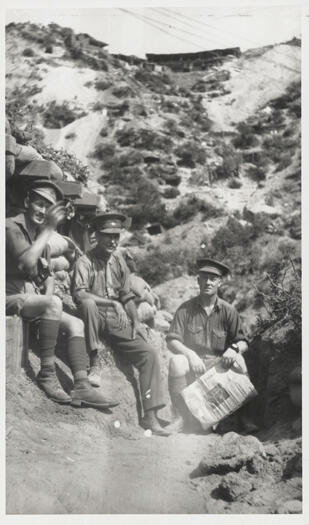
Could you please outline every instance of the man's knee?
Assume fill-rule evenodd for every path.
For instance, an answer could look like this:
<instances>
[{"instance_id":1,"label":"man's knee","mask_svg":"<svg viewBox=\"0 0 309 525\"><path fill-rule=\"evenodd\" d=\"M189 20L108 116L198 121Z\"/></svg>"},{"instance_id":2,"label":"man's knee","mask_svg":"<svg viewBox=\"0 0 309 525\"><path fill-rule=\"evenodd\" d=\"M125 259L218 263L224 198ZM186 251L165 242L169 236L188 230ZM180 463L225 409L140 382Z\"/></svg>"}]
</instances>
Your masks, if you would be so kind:
<instances>
[{"instance_id":1,"label":"man's knee","mask_svg":"<svg viewBox=\"0 0 309 525\"><path fill-rule=\"evenodd\" d=\"M185 356L180 354L175 354L177 355L172 355L169 362L169 375L172 376L179 376L187 374L189 371L189 364L188 360Z\"/></svg>"},{"instance_id":2,"label":"man's knee","mask_svg":"<svg viewBox=\"0 0 309 525\"><path fill-rule=\"evenodd\" d=\"M84 324L82 320L76 317L72 316L71 315L68 319L66 328L67 330L67 335L70 337L84 337Z\"/></svg>"},{"instance_id":3,"label":"man's knee","mask_svg":"<svg viewBox=\"0 0 309 525\"><path fill-rule=\"evenodd\" d=\"M61 299L57 296L53 295L49 297L46 296L46 301L43 315L46 316L57 319L61 317L62 309L62 303Z\"/></svg>"}]
</instances>

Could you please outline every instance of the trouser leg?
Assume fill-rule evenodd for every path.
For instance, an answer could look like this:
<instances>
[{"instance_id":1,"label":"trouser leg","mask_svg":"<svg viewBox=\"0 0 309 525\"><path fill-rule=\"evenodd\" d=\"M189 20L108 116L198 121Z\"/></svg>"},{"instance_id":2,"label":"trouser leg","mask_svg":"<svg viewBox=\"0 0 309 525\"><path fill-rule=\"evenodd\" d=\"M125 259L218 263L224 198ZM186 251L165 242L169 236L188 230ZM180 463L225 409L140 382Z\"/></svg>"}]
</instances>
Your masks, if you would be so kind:
<instances>
[{"instance_id":1,"label":"trouser leg","mask_svg":"<svg viewBox=\"0 0 309 525\"><path fill-rule=\"evenodd\" d=\"M77 313L79 317L83 320L85 333L86 346L88 354L90 354L97 351L100 346L100 341L99 334L103 327L104 321L102 316L95 302L91 299L84 299L78 307Z\"/></svg>"},{"instance_id":2,"label":"trouser leg","mask_svg":"<svg viewBox=\"0 0 309 525\"><path fill-rule=\"evenodd\" d=\"M165 404L163 396L159 358L155 349L147 343L138 335L133 341L114 334L111 334L111 342L114 350L125 357L132 365L138 369L142 402L144 411L162 408Z\"/></svg>"}]
</instances>

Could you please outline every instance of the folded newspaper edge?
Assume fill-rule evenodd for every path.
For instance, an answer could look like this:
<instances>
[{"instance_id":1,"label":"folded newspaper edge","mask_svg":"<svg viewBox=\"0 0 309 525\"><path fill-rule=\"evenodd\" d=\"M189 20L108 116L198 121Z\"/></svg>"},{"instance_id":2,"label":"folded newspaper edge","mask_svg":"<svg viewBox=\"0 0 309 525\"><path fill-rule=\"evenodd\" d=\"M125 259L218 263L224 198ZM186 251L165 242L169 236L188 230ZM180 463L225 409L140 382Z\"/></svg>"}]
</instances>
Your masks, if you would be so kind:
<instances>
[{"instance_id":1,"label":"folded newspaper edge","mask_svg":"<svg viewBox=\"0 0 309 525\"><path fill-rule=\"evenodd\" d=\"M208 370L193 383L184 389L181 394L189 410L199 421L204 430L208 429L235 411L247 401L258 394L249 378L245 362L242 356L239 355L236 364L232 367L228 369L223 368L220 361L218 362Z\"/></svg>"}]
</instances>

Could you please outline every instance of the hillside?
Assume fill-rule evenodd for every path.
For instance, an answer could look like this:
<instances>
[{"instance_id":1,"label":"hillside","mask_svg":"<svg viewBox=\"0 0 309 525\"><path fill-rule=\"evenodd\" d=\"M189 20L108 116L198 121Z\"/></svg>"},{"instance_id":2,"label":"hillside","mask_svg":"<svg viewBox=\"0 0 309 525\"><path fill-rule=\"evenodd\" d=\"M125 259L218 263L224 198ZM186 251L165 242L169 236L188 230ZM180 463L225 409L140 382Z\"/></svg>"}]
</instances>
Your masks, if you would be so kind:
<instances>
[{"instance_id":1,"label":"hillside","mask_svg":"<svg viewBox=\"0 0 309 525\"><path fill-rule=\"evenodd\" d=\"M101 195L101 207L121 210L132 218L132 228L121 240L135 254L140 274L154 287L161 300L162 307L173 314L179 304L196 293L195 258L202 254L224 260L232 268L232 277L222 285L221 295L236 306L240 312L252 347L253 371L265 377L262 389L265 412L264 428L256 435L266 448L250 471L249 465L227 474L221 484L220 470L194 481L189 476L209 449L225 443L222 436L172 436L164 443L154 436L148 442L138 425L131 378L126 382L113 361L104 363L104 380L108 392L122 401L113 416L90 409L82 413L70 408L57 407L43 396L25 374L8 384L7 424L8 454L8 510L14 513L52 512L215 513L280 513L285 502L296 502L291 513L298 512L301 498L300 427L299 412L290 401L287 383L290 370L300 362L301 339L301 286L299 274L301 255L301 129L300 42L296 40L245 52L238 57L226 56L223 63L202 71L176 73L112 56L105 49L105 44L57 25L41 26L27 24L9 24L6 29L6 92L7 114L15 126L32 132L31 144L47 159L52 158L61 165L65 175L79 178L92 191ZM168 354L162 334L151 331L163 362L165 389ZM240 494L225 496L234 480ZM248 444L246 453L255 455L254 437ZM30 380L39 364L32 355ZM15 483L28 487L15 495ZM158 478L163 488L154 495ZM127 493L127 500L118 501L121 492ZM141 500L136 504L135 492L142 492ZM151 235L147 228L154 225L157 234ZM44 473L50 467L51 479L45 479ZM132 469L139 470L133 483ZM169 419L169 406L163 416ZM85 476L87 488L80 481ZM255 476L252 489L250 475Z\"/></svg>"}]
</instances>

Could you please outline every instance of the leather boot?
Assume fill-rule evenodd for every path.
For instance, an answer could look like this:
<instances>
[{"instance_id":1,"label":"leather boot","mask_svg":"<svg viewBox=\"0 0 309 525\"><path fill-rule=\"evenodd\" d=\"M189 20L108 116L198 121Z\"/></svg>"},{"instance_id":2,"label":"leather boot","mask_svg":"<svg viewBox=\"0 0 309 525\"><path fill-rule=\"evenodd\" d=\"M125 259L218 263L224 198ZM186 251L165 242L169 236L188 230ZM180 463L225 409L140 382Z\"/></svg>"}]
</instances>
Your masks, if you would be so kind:
<instances>
[{"instance_id":1,"label":"leather boot","mask_svg":"<svg viewBox=\"0 0 309 525\"><path fill-rule=\"evenodd\" d=\"M71 405L75 407L89 407L102 409L111 408L117 406L119 402L107 398L97 389L92 387L87 378L86 380L77 381L74 386L73 390L71 392L71 399L72 397Z\"/></svg>"},{"instance_id":2,"label":"leather boot","mask_svg":"<svg viewBox=\"0 0 309 525\"><path fill-rule=\"evenodd\" d=\"M52 365L51 367L46 367L42 368L36 378L38 386L42 389L49 398L55 402L62 404L68 404L71 402L71 398L63 389L57 377L55 369Z\"/></svg>"}]
</instances>

